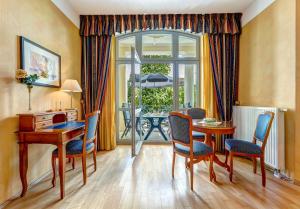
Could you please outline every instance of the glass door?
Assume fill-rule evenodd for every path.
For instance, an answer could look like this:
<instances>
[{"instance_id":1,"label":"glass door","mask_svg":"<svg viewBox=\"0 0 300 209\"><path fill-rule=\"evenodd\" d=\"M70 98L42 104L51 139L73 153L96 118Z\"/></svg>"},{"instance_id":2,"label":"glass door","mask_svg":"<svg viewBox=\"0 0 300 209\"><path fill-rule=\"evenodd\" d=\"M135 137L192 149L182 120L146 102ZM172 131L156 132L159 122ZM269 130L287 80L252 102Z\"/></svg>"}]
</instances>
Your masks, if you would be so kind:
<instances>
[{"instance_id":1,"label":"glass door","mask_svg":"<svg viewBox=\"0 0 300 209\"><path fill-rule=\"evenodd\" d=\"M131 107L132 129L131 135L132 141L132 156L137 156L141 148L143 141L143 134L144 136L142 125L143 121L142 96L141 77L140 60L138 55L134 47L132 47L131 50L131 83Z\"/></svg>"},{"instance_id":2,"label":"glass door","mask_svg":"<svg viewBox=\"0 0 300 209\"><path fill-rule=\"evenodd\" d=\"M145 31L121 35L117 37L116 50L116 110L117 144L123 144L132 145L132 151L133 155L137 154L143 142L169 142L168 134L169 128L167 118L170 111L183 111L192 107L198 107L200 103L199 89L200 81L200 72L199 74L200 60L199 48L200 45L199 36L179 32L167 31Z\"/></svg>"},{"instance_id":3,"label":"glass door","mask_svg":"<svg viewBox=\"0 0 300 209\"><path fill-rule=\"evenodd\" d=\"M132 130L131 129L132 125L131 112L131 93L132 95L131 86L131 64L129 63L119 63L121 64L117 64L116 81L116 107L117 107L116 111L117 115L116 114L117 121L116 119L117 135L117 140L118 144L127 144L127 145L131 144L131 134Z\"/></svg>"},{"instance_id":4,"label":"glass door","mask_svg":"<svg viewBox=\"0 0 300 209\"><path fill-rule=\"evenodd\" d=\"M182 63L178 64L178 68L177 86L176 84L177 89L177 93L178 97L176 102L178 106L178 110L183 111L188 110L186 109L191 108L199 106L200 101L199 94L200 87L199 84L200 77L198 67L199 66L195 63L191 62L189 63Z\"/></svg>"}]
</instances>

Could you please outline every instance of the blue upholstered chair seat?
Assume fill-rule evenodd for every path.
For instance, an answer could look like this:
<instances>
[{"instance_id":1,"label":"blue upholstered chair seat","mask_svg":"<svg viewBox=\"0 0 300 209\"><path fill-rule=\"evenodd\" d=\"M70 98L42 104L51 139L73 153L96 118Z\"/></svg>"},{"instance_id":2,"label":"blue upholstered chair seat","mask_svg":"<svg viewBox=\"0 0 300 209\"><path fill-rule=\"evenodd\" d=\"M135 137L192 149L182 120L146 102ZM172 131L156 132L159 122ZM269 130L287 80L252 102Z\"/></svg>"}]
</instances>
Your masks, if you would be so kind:
<instances>
[{"instance_id":1,"label":"blue upholstered chair seat","mask_svg":"<svg viewBox=\"0 0 300 209\"><path fill-rule=\"evenodd\" d=\"M198 141L194 141L193 143L194 155L196 156L207 155L213 153L213 149L207 145L203 143ZM190 153L190 148L186 146L184 146L180 144L175 144L175 150L178 152L189 155Z\"/></svg>"},{"instance_id":2,"label":"blue upholstered chair seat","mask_svg":"<svg viewBox=\"0 0 300 209\"><path fill-rule=\"evenodd\" d=\"M234 139L226 139L225 144L225 146L226 150L234 152L244 153L249 154L261 154L261 147L253 143L246 141Z\"/></svg>"},{"instance_id":3,"label":"blue upholstered chair seat","mask_svg":"<svg viewBox=\"0 0 300 209\"><path fill-rule=\"evenodd\" d=\"M200 139L198 138L202 139L203 138L204 139L205 138L205 134L201 132L193 131L192 132L193 139L194 138Z\"/></svg>"},{"instance_id":4,"label":"blue upholstered chair seat","mask_svg":"<svg viewBox=\"0 0 300 209\"><path fill-rule=\"evenodd\" d=\"M194 131L192 131L192 135L194 139L205 139L205 133ZM213 134L212 136L212 140L215 140L215 136Z\"/></svg>"},{"instance_id":5,"label":"blue upholstered chair seat","mask_svg":"<svg viewBox=\"0 0 300 209\"><path fill-rule=\"evenodd\" d=\"M83 140L73 140L69 142L68 142L66 146L66 154L68 155L81 154L82 152ZM86 150L89 151L93 149L94 147L94 143L89 143L87 144L86 145ZM56 148L53 152L54 155L57 155L58 153L58 149Z\"/></svg>"}]
</instances>

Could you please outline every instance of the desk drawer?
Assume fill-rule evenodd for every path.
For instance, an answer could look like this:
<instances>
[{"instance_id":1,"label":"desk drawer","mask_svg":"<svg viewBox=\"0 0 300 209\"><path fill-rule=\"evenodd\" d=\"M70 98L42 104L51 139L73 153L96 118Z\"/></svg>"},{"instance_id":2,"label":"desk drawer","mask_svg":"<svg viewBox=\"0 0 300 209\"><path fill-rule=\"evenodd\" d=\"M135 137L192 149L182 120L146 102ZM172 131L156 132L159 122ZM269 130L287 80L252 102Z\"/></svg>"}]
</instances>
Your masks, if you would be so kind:
<instances>
[{"instance_id":1,"label":"desk drawer","mask_svg":"<svg viewBox=\"0 0 300 209\"><path fill-rule=\"evenodd\" d=\"M45 121L44 121L36 123L35 126L36 129L40 129L45 127L53 125L52 120L53 119Z\"/></svg>"},{"instance_id":2,"label":"desk drawer","mask_svg":"<svg viewBox=\"0 0 300 209\"><path fill-rule=\"evenodd\" d=\"M46 115L40 115L36 116L36 122L39 122L51 120L52 122L53 114L48 114Z\"/></svg>"},{"instance_id":3,"label":"desk drawer","mask_svg":"<svg viewBox=\"0 0 300 209\"><path fill-rule=\"evenodd\" d=\"M71 116L77 116L77 111L68 111L67 113L68 117Z\"/></svg>"},{"instance_id":4,"label":"desk drawer","mask_svg":"<svg viewBox=\"0 0 300 209\"><path fill-rule=\"evenodd\" d=\"M77 115L75 116L68 116L68 121L76 121L77 119Z\"/></svg>"}]
</instances>

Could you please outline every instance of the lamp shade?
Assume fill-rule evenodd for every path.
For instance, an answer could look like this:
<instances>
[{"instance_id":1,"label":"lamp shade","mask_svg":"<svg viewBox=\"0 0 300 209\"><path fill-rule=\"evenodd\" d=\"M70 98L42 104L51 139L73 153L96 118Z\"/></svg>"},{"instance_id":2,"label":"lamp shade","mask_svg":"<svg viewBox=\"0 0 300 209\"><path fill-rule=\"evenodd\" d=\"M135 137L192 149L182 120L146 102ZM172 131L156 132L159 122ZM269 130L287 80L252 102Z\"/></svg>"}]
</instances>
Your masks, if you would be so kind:
<instances>
[{"instance_id":1,"label":"lamp shade","mask_svg":"<svg viewBox=\"0 0 300 209\"><path fill-rule=\"evenodd\" d=\"M65 80L61 88L62 91L71 92L82 92L82 90L77 80L76 80L69 79Z\"/></svg>"}]
</instances>

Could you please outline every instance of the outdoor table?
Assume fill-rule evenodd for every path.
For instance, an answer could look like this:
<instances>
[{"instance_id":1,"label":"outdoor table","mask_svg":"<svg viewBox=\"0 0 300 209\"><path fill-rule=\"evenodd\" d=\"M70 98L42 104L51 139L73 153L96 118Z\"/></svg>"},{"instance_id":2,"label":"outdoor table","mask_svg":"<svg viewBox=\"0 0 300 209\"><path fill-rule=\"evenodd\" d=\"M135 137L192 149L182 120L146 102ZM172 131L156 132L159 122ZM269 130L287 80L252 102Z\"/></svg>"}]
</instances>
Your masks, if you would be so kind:
<instances>
[{"instance_id":1,"label":"outdoor table","mask_svg":"<svg viewBox=\"0 0 300 209\"><path fill-rule=\"evenodd\" d=\"M162 122L166 119L167 119L168 115L166 114L159 114L151 113L147 113L142 116L142 117L150 122L150 128L147 134L144 139L145 140L147 140L150 135L153 131L154 129L158 129L159 133L160 132L166 142L167 140L168 142L168 138L165 134L161 126Z\"/></svg>"}]
</instances>

